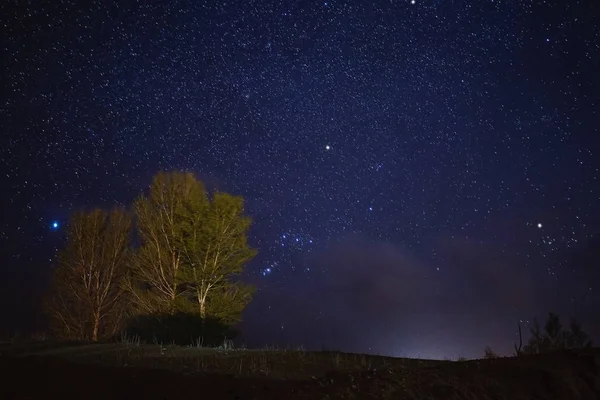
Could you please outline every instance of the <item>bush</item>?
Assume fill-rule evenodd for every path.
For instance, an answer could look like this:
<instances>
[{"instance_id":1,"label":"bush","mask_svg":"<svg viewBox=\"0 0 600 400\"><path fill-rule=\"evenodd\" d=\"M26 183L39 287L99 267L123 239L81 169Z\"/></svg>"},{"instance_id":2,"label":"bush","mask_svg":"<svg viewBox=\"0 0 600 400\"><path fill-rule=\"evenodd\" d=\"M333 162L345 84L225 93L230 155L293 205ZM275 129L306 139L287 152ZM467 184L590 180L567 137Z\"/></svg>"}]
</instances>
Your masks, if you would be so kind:
<instances>
[{"instance_id":1,"label":"bush","mask_svg":"<svg viewBox=\"0 0 600 400\"><path fill-rule=\"evenodd\" d=\"M174 314L152 315L141 315L131 319L128 323L126 328L125 335L129 337L139 337L142 342L150 343L155 342L168 344L189 345L199 342L204 346L211 347L222 344L226 340L234 339L238 332L230 326L221 322L220 320L212 318L207 318L203 319L197 314L179 312Z\"/></svg>"},{"instance_id":2,"label":"bush","mask_svg":"<svg viewBox=\"0 0 600 400\"><path fill-rule=\"evenodd\" d=\"M499 355L492 350L490 346L487 346L484 350L484 358L487 359L492 359L499 358Z\"/></svg>"}]
</instances>

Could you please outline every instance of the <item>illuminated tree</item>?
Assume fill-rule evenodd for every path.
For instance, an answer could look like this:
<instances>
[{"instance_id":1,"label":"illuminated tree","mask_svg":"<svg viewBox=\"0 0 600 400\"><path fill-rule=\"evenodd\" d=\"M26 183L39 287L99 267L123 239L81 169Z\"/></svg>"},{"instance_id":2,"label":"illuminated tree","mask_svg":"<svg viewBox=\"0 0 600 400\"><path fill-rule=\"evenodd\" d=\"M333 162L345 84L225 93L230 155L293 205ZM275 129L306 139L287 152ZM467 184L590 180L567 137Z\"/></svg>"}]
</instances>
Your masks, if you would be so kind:
<instances>
[{"instance_id":1,"label":"illuminated tree","mask_svg":"<svg viewBox=\"0 0 600 400\"><path fill-rule=\"evenodd\" d=\"M129 253L128 249L131 219L123 210L115 209L109 213L96 209L90 212L75 212L67 228L67 239L65 247L59 253L57 266L53 273L52 284L44 307L50 319L52 327L57 336L68 339L91 340L96 341L102 338L114 335L121 325L124 315L124 290L120 282L126 274Z\"/></svg>"},{"instance_id":2,"label":"illuminated tree","mask_svg":"<svg viewBox=\"0 0 600 400\"><path fill-rule=\"evenodd\" d=\"M243 309L251 299L253 288L231 279L241 273L244 266L257 252L247 245L246 234L251 222L250 218L243 214L243 198L225 193L215 193L210 201L202 183L189 173L158 173L154 178L148 197L142 196L136 200L134 207L141 243L133 270L128 283L138 314L172 314L176 312L186 312L197 313L201 318L218 317L231 323L237 321Z\"/></svg>"},{"instance_id":3,"label":"illuminated tree","mask_svg":"<svg viewBox=\"0 0 600 400\"><path fill-rule=\"evenodd\" d=\"M142 195L135 201L134 206L139 237L141 244L136 254L133 271L127 282L137 314L170 313L188 310L193 306L184 295L185 288L182 276L186 261L184 257L185 252L184 243L185 230L193 220L205 215L208 204L206 192L202 183L197 181L191 173L169 173L161 172L154 177L150 190L149 196Z\"/></svg>"},{"instance_id":4,"label":"illuminated tree","mask_svg":"<svg viewBox=\"0 0 600 400\"><path fill-rule=\"evenodd\" d=\"M252 289L240 283L235 284L230 281L232 277L241 273L245 264L256 255L256 251L248 246L246 234L251 224L251 219L243 214L243 198L225 193L215 193L209 206L203 213L189 214L194 216L187 225L184 245L186 261L186 268L182 278L188 283L188 293L192 293L197 303L199 313L203 318L213 313L226 314L228 318L235 314L239 314L251 297Z\"/></svg>"}]
</instances>

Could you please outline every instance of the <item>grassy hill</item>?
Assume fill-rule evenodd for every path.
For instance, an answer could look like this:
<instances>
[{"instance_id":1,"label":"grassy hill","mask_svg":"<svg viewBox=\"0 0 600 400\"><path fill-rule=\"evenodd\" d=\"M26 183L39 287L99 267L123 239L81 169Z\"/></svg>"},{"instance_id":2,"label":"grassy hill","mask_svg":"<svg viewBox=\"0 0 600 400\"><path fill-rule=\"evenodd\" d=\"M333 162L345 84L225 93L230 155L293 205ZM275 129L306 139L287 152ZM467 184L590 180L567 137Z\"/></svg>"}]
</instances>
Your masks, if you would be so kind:
<instances>
[{"instance_id":1,"label":"grassy hill","mask_svg":"<svg viewBox=\"0 0 600 400\"><path fill-rule=\"evenodd\" d=\"M134 343L56 343L42 341L38 342L0 342L0 399L70 398L101 399L181 399L398 399L524 399L600 399L600 349L596 349L514 358L460 361L419 360L332 352L313 352L267 349L257 350L149 345Z\"/></svg>"}]
</instances>

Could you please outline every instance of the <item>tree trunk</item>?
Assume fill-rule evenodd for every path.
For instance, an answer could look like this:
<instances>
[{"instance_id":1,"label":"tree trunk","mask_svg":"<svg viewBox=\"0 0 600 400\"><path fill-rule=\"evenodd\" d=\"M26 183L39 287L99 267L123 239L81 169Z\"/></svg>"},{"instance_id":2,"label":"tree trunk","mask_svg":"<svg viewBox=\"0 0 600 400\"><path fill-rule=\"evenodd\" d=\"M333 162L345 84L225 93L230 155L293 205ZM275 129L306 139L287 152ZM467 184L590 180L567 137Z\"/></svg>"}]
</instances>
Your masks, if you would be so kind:
<instances>
[{"instance_id":1,"label":"tree trunk","mask_svg":"<svg viewBox=\"0 0 600 400\"><path fill-rule=\"evenodd\" d=\"M205 306L206 300L206 296L203 296L199 294L198 297L199 304L200 310L200 315L202 319L203 320L204 320L206 313L206 304Z\"/></svg>"},{"instance_id":2,"label":"tree trunk","mask_svg":"<svg viewBox=\"0 0 600 400\"><path fill-rule=\"evenodd\" d=\"M94 324L92 336L92 341L96 342L98 339L98 335L100 319L98 314L97 313L94 317Z\"/></svg>"}]
</instances>

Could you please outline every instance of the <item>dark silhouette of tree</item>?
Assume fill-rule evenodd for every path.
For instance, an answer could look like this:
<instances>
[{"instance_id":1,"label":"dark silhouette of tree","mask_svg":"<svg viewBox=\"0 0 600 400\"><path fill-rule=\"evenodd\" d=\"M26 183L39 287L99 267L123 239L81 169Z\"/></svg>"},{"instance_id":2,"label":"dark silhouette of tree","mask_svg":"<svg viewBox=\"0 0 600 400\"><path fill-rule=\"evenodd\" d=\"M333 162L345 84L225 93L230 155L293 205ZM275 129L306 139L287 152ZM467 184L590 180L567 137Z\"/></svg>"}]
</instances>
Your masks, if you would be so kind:
<instances>
[{"instance_id":1,"label":"dark silhouette of tree","mask_svg":"<svg viewBox=\"0 0 600 400\"><path fill-rule=\"evenodd\" d=\"M518 328L519 338L519 342L518 347L516 343L514 345L515 351L515 355L518 356L522 355L522 348L523 344L522 335L522 331L520 322L519 321Z\"/></svg>"},{"instance_id":2,"label":"dark silhouette of tree","mask_svg":"<svg viewBox=\"0 0 600 400\"><path fill-rule=\"evenodd\" d=\"M490 346L486 346L484 350L484 358L487 359L494 359L499 357L498 354L493 351Z\"/></svg>"},{"instance_id":3,"label":"dark silhouette of tree","mask_svg":"<svg viewBox=\"0 0 600 400\"><path fill-rule=\"evenodd\" d=\"M582 329L578 321L572 318L570 324L570 330L566 332L565 343L567 348L588 348L592 347L592 342L589 337Z\"/></svg>"},{"instance_id":4,"label":"dark silhouette of tree","mask_svg":"<svg viewBox=\"0 0 600 400\"><path fill-rule=\"evenodd\" d=\"M44 305L50 320L52 330L56 336L66 339L87 340L97 341L102 338L112 336L122 325L125 311L124 300L124 290L120 282L126 274L129 260L128 250L131 219L127 213L119 208L108 212L98 209L88 212L78 212L74 213L67 228L67 239L65 247L59 253L57 266L53 273L50 289Z\"/></svg>"},{"instance_id":5,"label":"dark silhouette of tree","mask_svg":"<svg viewBox=\"0 0 600 400\"><path fill-rule=\"evenodd\" d=\"M558 314L550 313L543 330L542 330L537 319L534 319L533 324L530 330L531 336L528 342L523 348L521 352L516 354L538 354L561 350L582 348L591 347L592 344L587 334L583 332L578 322L574 319L571 320L570 329L564 330Z\"/></svg>"}]
</instances>

